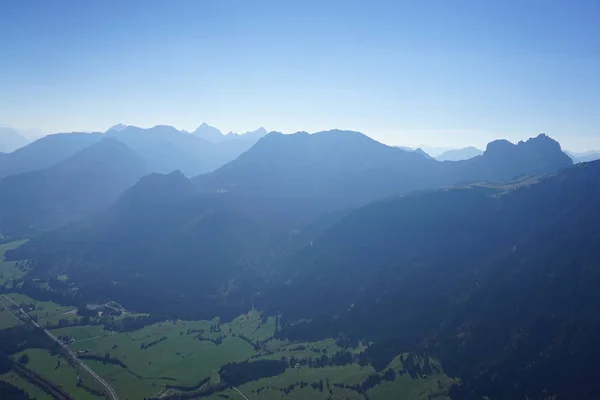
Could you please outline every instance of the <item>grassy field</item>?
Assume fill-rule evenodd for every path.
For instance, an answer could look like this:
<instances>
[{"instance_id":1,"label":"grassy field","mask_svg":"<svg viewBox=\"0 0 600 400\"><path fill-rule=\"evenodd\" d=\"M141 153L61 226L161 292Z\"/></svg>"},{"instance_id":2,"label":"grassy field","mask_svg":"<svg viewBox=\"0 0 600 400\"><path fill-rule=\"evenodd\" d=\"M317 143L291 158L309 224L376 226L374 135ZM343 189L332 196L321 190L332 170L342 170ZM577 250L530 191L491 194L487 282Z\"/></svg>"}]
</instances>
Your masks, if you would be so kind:
<instances>
[{"instance_id":1,"label":"grassy field","mask_svg":"<svg viewBox=\"0 0 600 400\"><path fill-rule=\"evenodd\" d=\"M392 382L383 382L371 389L367 392L370 398L374 400L379 399L396 399L419 400L423 399L428 400L430 399L441 400L449 399L447 395L449 389L455 381L442 374L437 374L424 379L413 380L407 375L399 376Z\"/></svg>"},{"instance_id":2,"label":"grassy field","mask_svg":"<svg viewBox=\"0 0 600 400\"><path fill-rule=\"evenodd\" d=\"M29 361L26 365L26 367L38 373L48 380L60 387L72 395L75 399L90 400L102 399L103 398L91 394L82 388L77 386L77 381L78 371L69 365L65 359L59 356L53 356L48 351L40 349L28 349L20 353L18 353L13 357L17 359L23 354L29 355ZM93 381L87 374L82 374L83 381L86 385L98 388Z\"/></svg>"},{"instance_id":3,"label":"grassy field","mask_svg":"<svg viewBox=\"0 0 600 400\"><path fill-rule=\"evenodd\" d=\"M262 320L256 311L237 318L230 323L220 324L218 319L210 321L172 321L155 324L133 332L117 333L106 331L100 326L87 326L56 329L52 331L55 335L72 335L76 341L70 346L74 350L86 350L87 354L103 357L108 354L124 363L126 367L89 359L84 361L113 386L123 399L132 399L155 396L165 389L165 385L181 385L192 386L209 375L214 383L219 381L218 371L224 363L244 361L255 355L259 359L279 359L283 357L316 358L323 354L332 355L342 350L332 339L308 343L293 343L272 339L275 329L275 319ZM245 395L253 399L282 399L283 390L301 381L308 382L309 386L302 388L298 386L284 396L290 399L364 399L363 395L351 389L335 387L334 384L347 385L357 385L375 372L372 367L353 364L342 366L330 366L322 368L310 368L306 366L288 369L284 374L247 383L239 388ZM448 388L453 382L440 372L431 376L412 379L408 375L398 376L394 382L383 382L368 392L370 399L397 398L401 399L444 398ZM265 348L274 353L260 356L241 335L253 343L257 340L262 343L266 342ZM389 366L397 372L403 368L401 358L397 357ZM220 399L219 394L239 398L239 393L228 390L208 398ZM317 382L329 382L329 387L321 391L309 385ZM218 345L206 339L217 340L219 337L223 341ZM361 352L365 347L358 347L350 352Z\"/></svg>"},{"instance_id":4,"label":"grassy field","mask_svg":"<svg viewBox=\"0 0 600 400\"><path fill-rule=\"evenodd\" d=\"M194 385L207 376L217 379L220 366L228 362L245 360L255 354L254 349L246 342L238 337L228 336L218 346L211 341L194 339L203 330L207 333L206 337L218 337L218 333L210 332L210 326L215 323L211 321L179 321L156 324L131 333L118 333L110 334L99 327L87 327L65 328L53 331L54 334L72 335L76 341L70 346L74 350L87 350L89 354L103 356L107 353L123 362L127 368L112 364L106 364L90 360L85 360L95 371L109 382L125 398L134 399L136 393L145 396L151 396L162 390L166 384ZM142 344L148 345L163 338L167 338L144 349Z\"/></svg>"},{"instance_id":5,"label":"grassy field","mask_svg":"<svg viewBox=\"0 0 600 400\"><path fill-rule=\"evenodd\" d=\"M60 328L51 330L51 333L57 336L71 336L77 341L86 341L98 337L110 335L114 334L114 332L106 331L103 326L95 325L93 326L87 325L85 326L80 326Z\"/></svg>"},{"instance_id":6,"label":"grassy field","mask_svg":"<svg viewBox=\"0 0 600 400\"><path fill-rule=\"evenodd\" d=\"M57 324L60 319L64 319L72 321L78 319L78 315L74 312L75 308L71 306L62 306L53 302L38 301L22 294L16 293L10 293L6 295L20 306L33 305L35 309L27 312L31 317L37 317L38 323L42 326Z\"/></svg>"},{"instance_id":7,"label":"grassy field","mask_svg":"<svg viewBox=\"0 0 600 400\"><path fill-rule=\"evenodd\" d=\"M5 329L22 323L22 321L16 317L1 303L0 304L0 329Z\"/></svg>"},{"instance_id":8,"label":"grassy field","mask_svg":"<svg viewBox=\"0 0 600 400\"><path fill-rule=\"evenodd\" d=\"M21 279L26 274L28 267L24 266L23 262L5 261L5 253L10 250L17 248L26 242L26 240L21 240L0 245L0 285L7 285L8 289L12 287L12 281Z\"/></svg>"},{"instance_id":9,"label":"grassy field","mask_svg":"<svg viewBox=\"0 0 600 400\"><path fill-rule=\"evenodd\" d=\"M222 365L231 362L266 359L279 360L283 357L294 357L298 359L317 358L324 354L331 356L342 350L333 339L307 343L294 343L272 339L276 329L274 318L262 319L258 312L253 311L230 322L221 324L217 318L211 321L170 321L154 324L133 332L122 333L105 330L102 326L81 326L52 329L55 336L72 336L76 341L69 346L74 350L85 352L81 359L115 388L121 399L140 399L159 395L169 385L193 386L206 377L211 377L212 382L219 382L218 371ZM237 388L251 399L356 399L364 399L364 395L352 389L334 386L359 384L375 373L373 367L352 364L343 366L329 366L322 368L290 368L278 376L247 383ZM452 381L440 372L414 379L407 375L397 376L393 382L384 381L367 392L372 400L392 398L414 400L433 398L443 400ZM57 369L57 358L42 350L27 349L31 361L28 366L67 390L76 398L94 399L89 393L76 386L77 372L63 360ZM67 315L63 313L69 309L49 302L37 302L23 295L10 294L17 303L35 304L36 309L31 313L41 319ZM403 367L403 357L398 356L390 363L389 368L399 372ZM241 398L237 391L227 390L208 398L223 399L218 395L228 395L233 399ZM345 351L360 353L366 345ZM323 390L310 386L323 381ZM439 365L431 361L435 371L439 370ZM257 351L254 347L258 341L262 349ZM303 387L298 385L301 381L308 384ZM90 355L101 359L88 359ZM424 361L416 357L417 364ZM102 361L107 356L109 361Z\"/></svg>"},{"instance_id":10,"label":"grassy field","mask_svg":"<svg viewBox=\"0 0 600 400\"><path fill-rule=\"evenodd\" d=\"M351 389L335 387L335 384L351 385L359 383L375 372L371 367L363 367L356 365L349 365L341 367L329 367L314 369L303 367L296 369L289 369L283 374L278 376L244 384L237 388L247 397L254 400L274 400L282 398L296 400L328 399L341 400L364 400L365 396ZM403 400L446 400L448 388L455 382L442 374L413 380L406 374L398 377L392 382L382 382L366 393L371 400L388 400L392 399ZM206 399L217 400L223 399L220 395L228 395L232 400L241 398L239 394L233 390L227 390L222 392L211 395ZM301 381L308 382L309 385L302 388L298 385L287 394L283 390ZM323 391L310 385L310 383L323 381Z\"/></svg>"}]
</instances>

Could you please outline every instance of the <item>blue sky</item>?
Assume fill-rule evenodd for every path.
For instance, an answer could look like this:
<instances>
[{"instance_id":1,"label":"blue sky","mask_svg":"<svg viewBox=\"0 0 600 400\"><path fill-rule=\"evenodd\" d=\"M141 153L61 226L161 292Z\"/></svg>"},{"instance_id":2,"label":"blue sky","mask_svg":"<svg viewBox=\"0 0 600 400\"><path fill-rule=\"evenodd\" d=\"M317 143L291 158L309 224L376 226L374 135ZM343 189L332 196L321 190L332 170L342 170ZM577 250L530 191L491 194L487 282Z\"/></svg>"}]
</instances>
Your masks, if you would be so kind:
<instances>
[{"instance_id":1,"label":"blue sky","mask_svg":"<svg viewBox=\"0 0 600 400\"><path fill-rule=\"evenodd\" d=\"M104 130L119 122L147 127L163 123L190 130L205 121L225 131L245 131L259 127L286 132L313 131L335 128L359 130L385 143L399 145L480 146L497 137L516 141L545 132L573 151L600 147L600 1L505 0L335 1L183 1L83 1L5 0L0 3L0 124L21 128L35 126L50 132Z\"/></svg>"}]
</instances>

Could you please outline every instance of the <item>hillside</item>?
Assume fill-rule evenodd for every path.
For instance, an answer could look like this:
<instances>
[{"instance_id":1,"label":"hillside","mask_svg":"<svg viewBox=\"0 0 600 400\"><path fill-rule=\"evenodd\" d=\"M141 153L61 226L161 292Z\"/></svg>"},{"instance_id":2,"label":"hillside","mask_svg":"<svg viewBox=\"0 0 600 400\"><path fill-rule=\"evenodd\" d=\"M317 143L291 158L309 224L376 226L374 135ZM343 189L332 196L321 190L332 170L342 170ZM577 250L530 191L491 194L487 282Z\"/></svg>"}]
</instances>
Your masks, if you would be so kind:
<instances>
[{"instance_id":1,"label":"hillside","mask_svg":"<svg viewBox=\"0 0 600 400\"><path fill-rule=\"evenodd\" d=\"M534 184L505 191L474 186L421 193L364 207L346 217L311 245L273 265L269 286L259 306L281 315L287 320L281 335L303 341L343 334L353 340L367 339L376 341L365 353L366 359L379 369L385 367L397 353L417 348L440 357L445 371L460 378L464 384L454 392L453 399L495 398L499 399L544 398L544 392L560 398L585 398L589 390L595 391L598 375L592 365L600 312L600 302L595 289L600 282L597 273L600 239L595 232L600 220L600 162L578 165Z\"/></svg>"},{"instance_id":2,"label":"hillside","mask_svg":"<svg viewBox=\"0 0 600 400\"><path fill-rule=\"evenodd\" d=\"M424 157L420 154L386 146L356 132L331 131L313 135L303 134L289 135L271 134L261 140L248 152L213 173L195 179L195 186L180 172L149 175L127 191L108 210L34 239L20 250L23 257L34 258L45 268L51 268L67 256L76 268L85 255L86 262L102 270L106 280L127 282L135 276L146 276L145 285L153 287L166 279L164 265L172 264L168 277L176 270L178 276L202 276L206 285L205 294L217 299L222 288L231 284L231 280L249 272L243 265L253 265L261 271L280 257L314 240L348 213L353 206L404 191L438 184L445 181L452 171L441 168L458 164L441 163ZM161 284L160 290L170 291L177 287L178 293L194 297L196 292L178 280L168 284ZM150 303L140 303L133 291L125 293L120 291L114 296L125 296L141 309L152 310ZM236 304L230 299L249 290L239 280L235 290L227 290L228 304ZM227 190L210 192L207 187L216 178L228 183ZM489 185L472 192L502 190ZM83 286L90 278L86 275L75 275ZM122 275L123 270L134 268L131 276ZM482 159L498 157L491 150ZM203 242L212 243L212 247L198 246ZM189 307L182 302L176 309Z\"/></svg>"},{"instance_id":3,"label":"hillside","mask_svg":"<svg viewBox=\"0 0 600 400\"><path fill-rule=\"evenodd\" d=\"M146 171L144 164L133 151L114 139L104 139L86 148L66 159L48 168L10 176L0 180L0 230L4 235L15 236L52 229L99 209L111 203L124 191L138 180Z\"/></svg>"},{"instance_id":4,"label":"hillside","mask_svg":"<svg viewBox=\"0 0 600 400\"><path fill-rule=\"evenodd\" d=\"M102 136L100 134L78 133L60 133L46 136L31 143L15 151L0 158L0 178L11 175L47 168L69 157L100 140Z\"/></svg>"}]
</instances>

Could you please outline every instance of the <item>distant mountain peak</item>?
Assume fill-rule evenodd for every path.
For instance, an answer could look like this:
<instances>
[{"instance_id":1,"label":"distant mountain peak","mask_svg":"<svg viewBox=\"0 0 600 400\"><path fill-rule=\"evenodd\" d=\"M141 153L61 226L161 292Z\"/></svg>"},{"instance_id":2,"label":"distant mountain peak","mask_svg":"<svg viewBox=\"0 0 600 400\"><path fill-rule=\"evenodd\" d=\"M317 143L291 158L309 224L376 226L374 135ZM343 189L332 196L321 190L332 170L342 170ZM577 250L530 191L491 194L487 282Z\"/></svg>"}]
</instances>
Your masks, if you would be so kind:
<instances>
[{"instance_id":1,"label":"distant mountain peak","mask_svg":"<svg viewBox=\"0 0 600 400\"><path fill-rule=\"evenodd\" d=\"M141 178L138 183L129 189L121 198L118 202L122 204L134 202L146 203L149 201L155 203L162 203L189 197L195 193L195 187L184 175L181 171L177 170L167 174L153 173Z\"/></svg>"},{"instance_id":2,"label":"distant mountain peak","mask_svg":"<svg viewBox=\"0 0 600 400\"><path fill-rule=\"evenodd\" d=\"M4 127L0 127L0 151L9 153L23 147L29 143L28 139L23 136L16 130L12 128Z\"/></svg>"},{"instance_id":3,"label":"distant mountain peak","mask_svg":"<svg viewBox=\"0 0 600 400\"><path fill-rule=\"evenodd\" d=\"M515 147L516 147L516 145L504 139L499 139L488 143L486 147L485 153L488 153L497 151L501 151L507 149L511 149Z\"/></svg>"},{"instance_id":4,"label":"distant mountain peak","mask_svg":"<svg viewBox=\"0 0 600 400\"><path fill-rule=\"evenodd\" d=\"M455 149L446 151L435 157L439 161L460 161L470 159L483 154L483 151L476 148L472 146L470 146L460 149Z\"/></svg>"},{"instance_id":5,"label":"distant mountain peak","mask_svg":"<svg viewBox=\"0 0 600 400\"><path fill-rule=\"evenodd\" d=\"M244 133L238 133L231 131L227 133L226 137L229 138L241 137L256 138L260 138L265 136L269 133L268 132L264 127L259 127L259 128L253 131L248 131Z\"/></svg>"},{"instance_id":6,"label":"distant mountain peak","mask_svg":"<svg viewBox=\"0 0 600 400\"><path fill-rule=\"evenodd\" d=\"M433 159L433 157L432 157L422 149L420 148L418 148L413 151L413 152L417 154L419 154L428 159Z\"/></svg>"},{"instance_id":7,"label":"distant mountain peak","mask_svg":"<svg viewBox=\"0 0 600 400\"><path fill-rule=\"evenodd\" d=\"M485 153L488 155L499 154L508 151L532 151L549 153L554 152L562 152L562 150L559 142L543 133L524 141L519 141L516 145L504 139L492 141L487 146Z\"/></svg>"},{"instance_id":8,"label":"distant mountain peak","mask_svg":"<svg viewBox=\"0 0 600 400\"><path fill-rule=\"evenodd\" d=\"M266 129L262 126L260 127L254 131L247 132L247 134L259 134L266 135L268 133Z\"/></svg>"},{"instance_id":9,"label":"distant mountain peak","mask_svg":"<svg viewBox=\"0 0 600 400\"><path fill-rule=\"evenodd\" d=\"M115 125L114 125L107 130L106 132L118 132L128 128L128 125L122 124L123 123L119 123Z\"/></svg>"},{"instance_id":10,"label":"distant mountain peak","mask_svg":"<svg viewBox=\"0 0 600 400\"><path fill-rule=\"evenodd\" d=\"M214 143L222 141L224 137L223 133L217 128L212 126L205 122L204 122L195 130L191 134L206 140Z\"/></svg>"},{"instance_id":11,"label":"distant mountain peak","mask_svg":"<svg viewBox=\"0 0 600 400\"><path fill-rule=\"evenodd\" d=\"M539 135L524 142L522 141L519 142L518 145L537 147L538 148L544 147L545 149L558 150L562 151L560 143L544 133L539 134Z\"/></svg>"}]
</instances>

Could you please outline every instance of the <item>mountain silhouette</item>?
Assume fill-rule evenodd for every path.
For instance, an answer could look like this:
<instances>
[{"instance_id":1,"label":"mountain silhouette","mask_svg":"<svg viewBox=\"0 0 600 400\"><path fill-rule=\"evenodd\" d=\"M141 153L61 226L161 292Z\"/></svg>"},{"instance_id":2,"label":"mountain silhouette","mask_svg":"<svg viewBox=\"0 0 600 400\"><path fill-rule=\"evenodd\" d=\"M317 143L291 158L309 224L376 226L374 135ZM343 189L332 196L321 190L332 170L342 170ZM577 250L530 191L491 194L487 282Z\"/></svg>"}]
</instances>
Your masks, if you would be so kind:
<instances>
[{"instance_id":1,"label":"mountain silhouette","mask_svg":"<svg viewBox=\"0 0 600 400\"><path fill-rule=\"evenodd\" d=\"M0 180L0 230L4 235L17 236L52 229L98 210L110 204L124 191L138 180L146 171L144 164L132 150L115 139L103 139L66 159L48 168L20 174L12 175Z\"/></svg>"},{"instance_id":2,"label":"mountain silhouette","mask_svg":"<svg viewBox=\"0 0 600 400\"><path fill-rule=\"evenodd\" d=\"M9 153L22 147L29 143L29 141L26 137L22 136L19 132L11 128L5 127L0 127L0 153Z\"/></svg>"},{"instance_id":3,"label":"mountain silhouette","mask_svg":"<svg viewBox=\"0 0 600 400\"><path fill-rule=\"evenodd\" d=\"M213 143L217 143L221 141L226 137L222 134L220 130L214 127L207 124L207 123L203 123L193 132L191 134Z\"/></svg>"},{"instance_id":4,"label":"mountain silhouette","mask_svg":"<svg viewBox=\"0 0 600 400\"><path fill-rule=\"evenodd\" d=\"M435 158L436 160L441 161L458 161L470 159L483 154L484 152L474 147L464 147L466 148L450 150L444 152Z\"/></svg>"},{"instance_id":5,"label":"mountain silhouette","mask_svg":"<svg viewBox=\"0 0 600 400\"><path fill-rule=\"evenodd\" d=\"M99 141L103 137L99 134L81 133L64 133L49 135L35 141L11 153L7 154L0 159L0 178L10 175L46 168L67 158L87 147Z\"/></svg>"},{"instance_id":6,"label":"mountain silhouette","mask_svg":"<svg viewBox=\"0 0 600 400\"><path fill-rule=\"evenodd\" d=\"M573 161L574 163L578 163L595 161L600 159L600 152L598 151L589 151L587 152L580 153L570 152L566 152Z\"/></svg>"},{"instance_id":7,"label":"mountain silhouette","mask_svg":"<svg viewBox=\"0 0 600 400\"><path fill-rule=\"evenodd\" d=\"M237 135L231 137L222 135L222 140L214 140L214 135L216 128L203 124L192 134L178 130L171 126L161 125L147 129L120 124L117 128L111 128L104 135L108 137L114 137L126 144L142 157L150 172L165 174L178 170L188 177L211 171L236 158L251 147L259 139L255 136ZM207 138L212 135L212 139Z\"/></svg>"},{"instance_id":8,"label":"mountain silhouette","mask_svg":"<svg viewBox=\"0 0 600 400\"><path fill-rule=\"evenodd\" d=\"M484 153L468 160L459 161L454 163L444 163L450 166L456 182L493 181L509 181L526 174L537 175L549 174L573 165L572 159L563 152L559 143L546 135L542 133L536 137L514 144L505 140L497 140L489 143Z\"/></svg>"},{"instance_id":9,"label":"mountain silhouette","mask_svg":"<svg viewBox=\"0 0 600 400\"><path fill-rule=\"evenodd\" d=\"M491 142L484 154L469 160L457 162L440 162L416 152L408 152L400 148L384 145L358 132L333 130L310 135L302 132L291 135L272 133L258 141L256 145L236 159L211 173L192 179L204 193L223 192L279 198L318 198L341 207L361 205L373 200L417 190L430 189L445 185L481 181L503 181L515 179L524 174L536 175L550 173L572 165L571 161L562 151L558 143L544 135L514 145L506 141Z\"/></svg>"}]
</instances>

